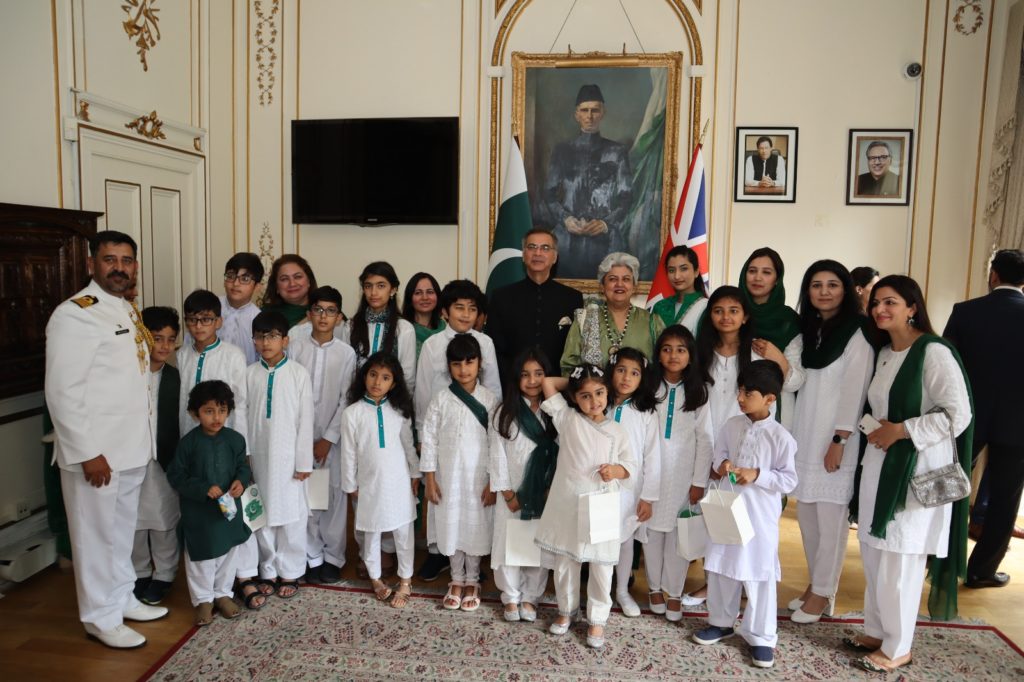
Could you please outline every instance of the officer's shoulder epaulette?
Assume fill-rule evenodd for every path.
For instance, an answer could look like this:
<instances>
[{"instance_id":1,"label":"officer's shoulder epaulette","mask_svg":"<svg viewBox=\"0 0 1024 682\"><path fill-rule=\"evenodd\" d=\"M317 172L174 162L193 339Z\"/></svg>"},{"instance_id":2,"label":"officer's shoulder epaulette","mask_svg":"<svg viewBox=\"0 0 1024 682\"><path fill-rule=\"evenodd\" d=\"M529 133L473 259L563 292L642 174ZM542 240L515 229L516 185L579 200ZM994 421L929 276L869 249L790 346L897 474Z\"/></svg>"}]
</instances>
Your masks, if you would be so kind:
<instances>
[{"instance_id":1,"label":"officer's shoulder epaulette","mask_svg":"<svg viewBox=\"0 0 1024 682\"><path fill-rule=\"evenodd\" d=\"M98 303L98 298L92 295L85 295L71 300L81 308L87 308L97 303Z\"/></svg>"}]
</instances>

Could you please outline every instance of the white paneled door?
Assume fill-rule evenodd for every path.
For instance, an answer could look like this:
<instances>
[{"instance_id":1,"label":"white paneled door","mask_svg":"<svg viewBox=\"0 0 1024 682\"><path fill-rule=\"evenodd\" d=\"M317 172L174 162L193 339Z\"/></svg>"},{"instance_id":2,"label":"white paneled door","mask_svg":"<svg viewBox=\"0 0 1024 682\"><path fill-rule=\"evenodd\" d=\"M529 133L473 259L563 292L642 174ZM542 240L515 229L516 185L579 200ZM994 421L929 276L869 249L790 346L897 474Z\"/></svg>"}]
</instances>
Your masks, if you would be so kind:
<instances>
[{"instance_id":1,"label":"white paneled door","mask_svg":"<svg viewBox=\"0 0 1024 682\"><path fill-rule=\"evenodd\" d=\"M141 304L174 306L180 313L183 298L195 288L207 286L207 263L205 161L203 156L86 127L79 126L80 187L83 209L105 212L99 221L99 229L112 229L128 233L138 242L140 266L138 285Z\"/></svg>"}]
</instances>

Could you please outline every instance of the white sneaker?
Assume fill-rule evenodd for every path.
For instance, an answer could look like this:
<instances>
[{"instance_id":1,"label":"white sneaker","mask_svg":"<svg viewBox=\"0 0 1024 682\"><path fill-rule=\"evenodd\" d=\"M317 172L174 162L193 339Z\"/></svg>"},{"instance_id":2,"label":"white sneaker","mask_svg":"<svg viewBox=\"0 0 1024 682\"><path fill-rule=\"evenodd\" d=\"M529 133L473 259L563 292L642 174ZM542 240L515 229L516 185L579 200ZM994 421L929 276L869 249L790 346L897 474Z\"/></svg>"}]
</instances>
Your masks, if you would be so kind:
<instances>
[{"instance_id":1,"label":"white sneaker","mask_svg":"<svg viewBox=\"0 0 1024 682\"><path fill-rule=\"evenodd\" d=\"M89 623L83 623L85 629L88 635L109 647L119 649L127 649L141 647L146 643L146 638L142 635L123 623L110 630L104 631Z\"/></svg>"},{"instance_id":2,"label":"white sneaker","mask_svg":"<svg viewBox=\"0 0 1024 682\"><path fill-rule=\"evenodd\" d=\"M142 622L157 620L167 615L169 611L167 607L161 606L154 606L140 603L139 605L124 612L123 617L124 619Z\"/></svg>"},{"instance_id":3,"label":"white sneaker","mask_svg":"<svg viewBox=\"0 0 1024 682\"><path fill-rule=\"evenodd\" d=\"M624 616L631 618L639 617L641 614L641 609L637 603L629 593L620 593L616 595L616 602L620 607Z\"/></svg>"},{"instance_id":4,"label":"white sneaker","mask_svg":"<svg viewBox=\"0 0 1024 682\"><path fill-rule=\"evenodd\" d=\"M693 596L690 594L683 594L681 601L682 606L696 606L701 604L706 601L706 597L701 597Z\"/></svg>"}]
</instances>

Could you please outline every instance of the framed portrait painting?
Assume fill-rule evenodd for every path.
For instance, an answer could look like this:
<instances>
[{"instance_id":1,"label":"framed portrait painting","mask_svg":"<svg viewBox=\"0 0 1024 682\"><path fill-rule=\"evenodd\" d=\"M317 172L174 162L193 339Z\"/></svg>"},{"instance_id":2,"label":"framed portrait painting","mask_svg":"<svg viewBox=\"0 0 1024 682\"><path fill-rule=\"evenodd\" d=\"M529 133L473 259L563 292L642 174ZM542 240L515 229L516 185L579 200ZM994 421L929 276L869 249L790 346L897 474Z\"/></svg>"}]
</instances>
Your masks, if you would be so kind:
<instances>
[{"instance_id":1,"label":"framed portrait painting","mask_svg":"<svg viewBox=\"0 0 1024 682\"><path fill-rule=\"evenodd\" d=\"M849 136L846 204L851 205L909 205L912 175L913 131L908 129L850 129Z\"/></svg>"},{"instance_id":2,"label":"framed portrait painting","mask_svg":"<svg viewBox=\"0 0 1024 682\"><path fill-rule=\"evenodd\" d=\"M533 225L552 230L558 238L559 256L554 276L583 291L597 291L597 266L608 253L622 251L636 256L640 262L639 293L649 289L673 215L673 184L676 176L679 96L682 53L643 54L512 54L513 80L513 132L518 136L523 155Z\"/></svg>"},{"instance_id":3,"label":"framed portrait painting","mask_svg":"<svg viewBox=\"0 0 1024 682\"><path fill-rule=\"evenodd\" d=\"M735 191L734 199L738 202L795 202L796 194L798 127L736 127Z\"/></svg>"}]
</instances>

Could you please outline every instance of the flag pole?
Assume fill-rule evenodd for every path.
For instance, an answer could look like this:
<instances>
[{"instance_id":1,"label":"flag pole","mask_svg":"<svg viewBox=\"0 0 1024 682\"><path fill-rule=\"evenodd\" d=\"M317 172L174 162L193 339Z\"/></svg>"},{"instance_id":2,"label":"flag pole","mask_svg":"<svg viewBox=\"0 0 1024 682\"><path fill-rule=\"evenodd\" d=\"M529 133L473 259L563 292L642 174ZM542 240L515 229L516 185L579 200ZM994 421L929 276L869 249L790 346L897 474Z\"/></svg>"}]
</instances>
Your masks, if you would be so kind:
<instances>
[{"instance_id":1,"label":"flag pole","mask_svg":"<svg viewBox=\"0 0 1024 682\"><path fill-rule=\"evenodd\" d=\"M699 138L698 142L698 146L702 146L707 132L708 127L710 123L710 118L705 123Z\"/></svg>"}]
</instances>

